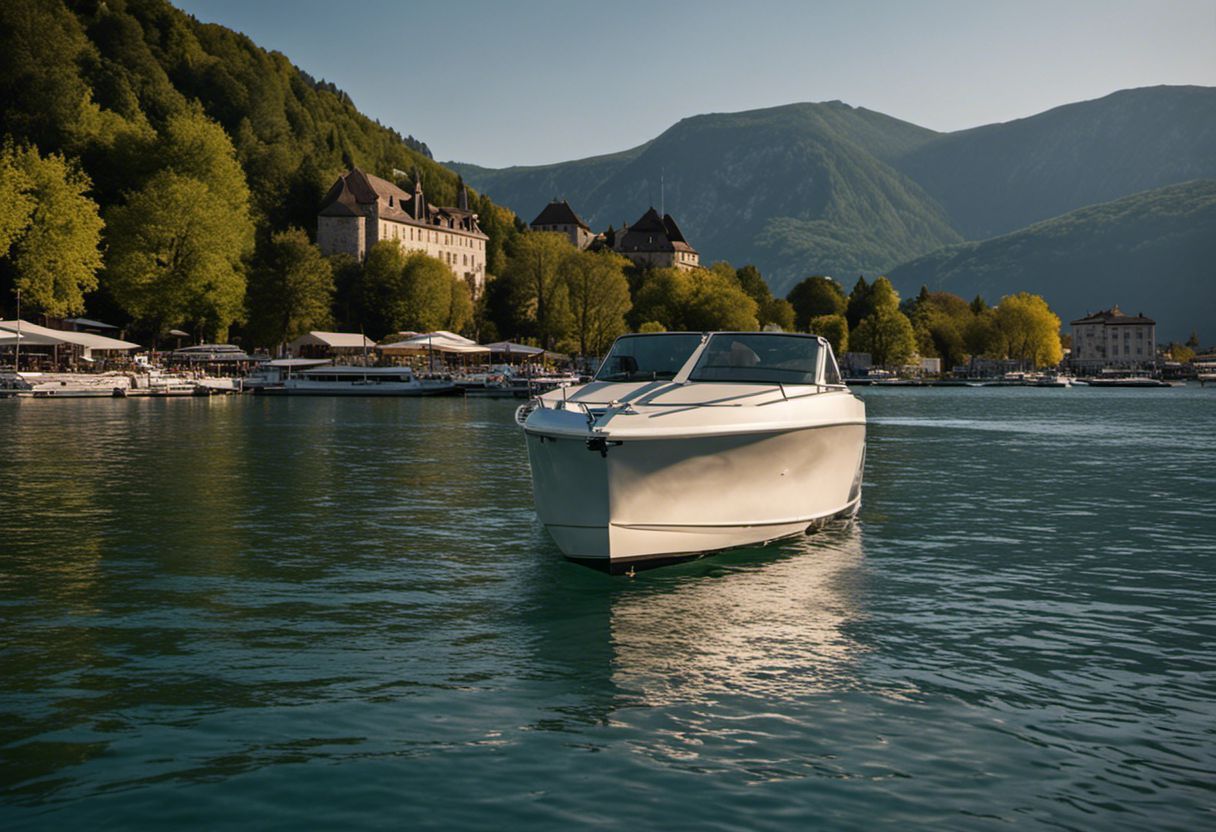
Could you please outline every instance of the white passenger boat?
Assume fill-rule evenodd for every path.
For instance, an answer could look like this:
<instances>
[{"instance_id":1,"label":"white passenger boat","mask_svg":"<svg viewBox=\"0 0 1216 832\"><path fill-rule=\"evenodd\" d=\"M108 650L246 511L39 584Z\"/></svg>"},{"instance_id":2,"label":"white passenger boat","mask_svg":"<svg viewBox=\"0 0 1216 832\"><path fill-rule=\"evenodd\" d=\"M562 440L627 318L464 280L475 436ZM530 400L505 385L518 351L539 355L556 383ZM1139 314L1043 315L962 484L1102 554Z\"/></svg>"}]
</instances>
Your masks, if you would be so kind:
<instances>
[{"instance_id":1,"label":"white passenger boat","mask_svg":"<svg viewBox=\"0 0 1216 832\"><path fill-rule=\"evenodd\" d=\"M592 383L555 390L533 399L516 412L525 431L537 513L566 557L615 572L801 534L833 517L851 514L859 506L865 447L865 405L845 387L828 342L815 336L775 333L665 333L629 335L618 339Z\"/></svg>"},{"instance_id":2,"label":"white passenger boat","mask_svg":"<svg viewBox=\"0 0 1216 832\"><path fill-rule=\"evenodd\" d=\"M408 367L373 367L334 365L327 365L304 370L284 379L278 384L261 388L258 392L269 395L334 396L423 396L455 394L457 387L449 381L418 379Z\"/></svg>"}]
</instances>

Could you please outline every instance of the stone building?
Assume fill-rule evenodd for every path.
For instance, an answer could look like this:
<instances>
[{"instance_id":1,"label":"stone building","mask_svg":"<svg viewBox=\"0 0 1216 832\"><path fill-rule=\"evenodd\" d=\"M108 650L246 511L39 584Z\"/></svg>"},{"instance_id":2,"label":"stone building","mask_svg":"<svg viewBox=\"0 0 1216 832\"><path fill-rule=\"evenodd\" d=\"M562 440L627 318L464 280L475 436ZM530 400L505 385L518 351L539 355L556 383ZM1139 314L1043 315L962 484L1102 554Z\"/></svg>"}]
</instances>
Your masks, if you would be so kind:
<instances>
[{"instance_id":1,"label":"stone building","mask_svg":"<svg viewBox=\"0 0 1216 832\"><path fill-rule=\"evenodd\" d=\"M615 250L629 259L636 265L643 268L655 268L672 267L688 270L699 269L699 254L687 242L675 221L668 213L661 217L652 206L638 221L615 232L610 243Z\"/></svg>"},{"instance_id":2,"label":"stone building","mask_svg":"<svg viewBox=\"0 0 1216 832\"><path fill-rule=\"evenodd\" d=\"M1072 341L1070 364L1075 370L1098 371L1105 369L1144 369L1156 366L1156 350L1155 321L1141 315L1131 316L1124 314L1117 305L1110 309L1071 321Z\"/></svg>"},{"instance_id":3,"label":"stone building","mask_svg":"<svg viewBox=\"0 0 1216 832\"><path fill-rule=\"evenodd\" d=\"M556 232L565 234L574 246L580 250L588 248L595 237L591 231L590 226L577 215L566 200L553 199L537 216L529 226L533 231Z\"/></svg>"},{"instance_id":4,"label":"stone building","mask_svg":"<svg viewBox=\"0 0 1216 832\"><path fill-rule=\"evenodd\" d=\"M438 207L426 202L419 175L416 170L412 194L392 183L353 167L341 175L324 198L318 216L317 244L324 255L348 253L362 260L373 245L382 240L394 240L406 252L421 251L446 263L455 275L466 281L475 298L481 294L485 281L487 235L480 230L477 215L468 209L468 191L461 182L456 207Z\"/></svg>"}]
</instances>

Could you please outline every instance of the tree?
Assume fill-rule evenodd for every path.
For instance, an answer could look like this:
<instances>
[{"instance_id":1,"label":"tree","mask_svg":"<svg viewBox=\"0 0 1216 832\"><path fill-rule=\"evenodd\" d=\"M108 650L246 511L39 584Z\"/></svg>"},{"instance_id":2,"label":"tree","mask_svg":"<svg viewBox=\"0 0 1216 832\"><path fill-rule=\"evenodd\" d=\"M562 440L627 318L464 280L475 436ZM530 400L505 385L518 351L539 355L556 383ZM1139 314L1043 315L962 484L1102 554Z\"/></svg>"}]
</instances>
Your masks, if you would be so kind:
<instances>
[{"instance_id":1,"label":"tree","mask_svg":"<svg viewBox=\"0 0 1216 832\"><path fill-rule=\"evenodd\" d=\"M27 230L36 202L31 194L33 182L18 162L15 149L7 142L0 151L0 258L6 257L13 242Z\"/></svg>"},{"instance_id":2,"label":"tree","mask_svg":"<svg viewBox=\"0 0 1216 832\"><path fill-rule=\"evenodd\" d=\"M1192 361L1195 355L1195 351L1191 347L1175 342L1171 342L1168 346L1166 351L1172 360L1181 363L1188 363Z\"/></svg>"},{"instance_id":3,"label":"tree","mask_svg":"<svg viewBox=\"0 0 1216 832\"><path fill-rule=\"evenodd\" d=\"M311 330L329 327L333 318L331 310L335 289L332 265L309 240L307 234L299 227L272 234L269 242L260 253L248 289L249 322L261 345L280 345Z\"/></svg>"},{"instance_id":4,"label":"tree","mask_svg":"<svg viewBox=\"0 0 1216 832\"><path fill-rule=\"evenodd\" d=\"M519 235L507 260L506 276L515 284L519 297L526 305L534 334L547 350L570 331L571 321L566 283L561 274L560 267L574 248L564 234L544 232L532 232Z\"/></svg>"},{"instance_id":5,"label":"tree","mask_svg":"<svg viewBox=\"0 0 1216 832\"><path fill-rule=\"evenodd\" d=\"M975 315L967 302L959 296L944 292L929 292L924 287L912 305L910 317L917 335L918 350L921 355L941 357L944 368L948 369L965 362L968 352L965 334Z\"/></svg>"},{"instance_id":6,"label":"tree","mask_svg":"<svg viewBox=\"0 0 1216 832\"><path fill-rule=\"evenodd\" d=\"M656 321L647 321L639 326L637 331L640 333L661 333L667 331L665 327L660 323Z\"/></svg>"},{"instance_id":7,"label":"tree","mask_svg":"<svg viewBox=\"0 0 1216 832\"><path fill-rule=\"evenodd\" d=\"M84 293L97 288L97 273L103 264L99 244L103 223L96 203L87 194L92 183L77 165L54 153L44 157L31 145L17 148L7 144L0 153L0 192L4 196L0 212L0 255L15 274L14 287L21 291L23 304L54 318L84 311Z\"/></svg>"},{"instance_id":8,"label":"tree","mask_svg":"<svg viewBox=\"0 0 1216 832\"><path fill-rule=\"evenodd\" d=\"M474 324L475 313L472 293L467 282L453 276L450 282L450 301L446 324L442 328L450 331L459 333L468 329Z\"/></svg>"},{"instance_id":9,"label":"tree","mask_svg":"<svg viewBox=\"0 0 1216 832\"><path fill-rule=\"evenodd\" d=\"M635 296L632 316L636 322L656 322L669 331L679 331L689 328L684 318L693 294L693 277L689 271L673 268L659 268L646 271L643 275Z\"/></svg>"},{"instance_id":10,"label":"tree","mask_svg":"<svg viewBox=\"0 0 1216 832\"><path fill-rule=\"evenodd\" d=\"M771 297L765 302L760 305L758 314L760 326L774 325L787 332L795 331L795 310L789 301Z\"/></svg>"},{"instance_id":11,"label":"tree","mask_svg":"<svg viewBox=\"0 0 1216 832\"><path fill-rule=\"evenodd\" d=\"M242 315L245 286L243 259L249 244L249 225L234 215L230 203L200 181L164 170L131 196L125 205L113 207L108 213L109 250L105 275L107 285L116 302L131 316L151 326L155 336L170 327L194 323L207 338L225 339L228 326Z\"/></svg>"},{"instance_id":12,"label":"tree","mask_svg":"<svg viewBox=\"0 0 1216 832\"><path fill-rule=\"evenodd\" d=\"M733 275L721 274L711 271L693 273L692 290L685 316L685 323L688 329L694 331L708 331L717 330L742 331L759 329L758 304L739 287L737 279Z\"/></svg>"},{"instance_id":13,"label":"tree","mask_svg":"<svg viewBox=\"0 0 1216 832\"><path fill-rule=\"evenodd\" d=\"M364 310L364 322L371 334L378 337L404 330L426 332L442 329L460 330L467 326L472 317L472 305L467 286L453 275L445 263L421 252L403 253L398 242L382 239L369 250L364 266L360 288L360 304Z\"/></svg>"},{"instance_id":14,"label":"tree","mask_svg":"<svg viewBox=\"0 0 1216 832\"><path fill-rule=\"evenodd\" d=\"M674 268L660 268L647 271L635 298L633 317L637 321L656 321L670 331L755 330L759 328L757 303L743 291L732 271L710 269L693 272Z\"/></svg>"},{"instance_id":15,"label":"tree","mask_svg":"<svg viewBox=\"0 0 1216 832\"><path fill-rule=\"evenodd\" d=\"M127 195L126 203L108 210L110 254L105 274L112 296L129 314L160 329L191 322L208 337L225 338L229 325L241 317L245 287L245 260L253 251L254 227L249 212L249 190L231 142L224 130L195 107L169 116L157 140L154 157L163 166L139 190Z\"/></svg>"},{"instance_id":16,"label":"tree","mask_svg":"<svg viewBox=\"0 0 1216 832\"><path fill-rule=\"evenodd\" d=\"M1193 350L1198 350L1200 347L1200 341L1195 330L1192 330L1189 337L1184 345Z\"/></svg>"},{"instance_id":17,"label":"tree","mask_svg":"<svg viewBox=\"0 0 1216 832\"><path fill-rule=\"evenodd\" d=\"M400 302L405 293L404 272L406 256L398 243L390 240L381 240L374 244L367 252L358 282L358 305L362 311L361 319L369 332L377 338L404 328L403 321L408 312Z\"/></svg>"},{"instance_id":18,"label":"tree","mask_svg":"<svg viewBox=\"0 0 1216 832\"><path fill-rule=\"evenodd\" d=\"M846 315L851 331L857 328L863 318L867 317L874 310L870 298L871 294L870 287L864 277L859 275L858 279L847 299Z\"/></svg>"},{"instance_id":19,"label":"tree","mask_svg":"<svg viewBox=\"0 0 1216 832\"><path fill-rule=\"evenodd\" d=\"M615 338L627 331L625 317L632 307L625 270L628 260L610 251L596 253L577 251L568 255L562 265L573 321L572 337L576 340L579 354L584 356L604 354Z\"/></svg>"},{"instance_id":20,"label":"tree","mask_svg":"<svg viewBox=\"0 0 1216 832\"><path fill-rule=\"evenodd\" d=\"M916 344L912 325L904 314L888 304L884 304L875 309L871 314L862 320L850 336L851 345L855 351L869 352L874 365L879 366L903 365L915 352Z\"/></svg>"},{"instance_id":21,"label":"tree","mask_svg":"<svg viewBox=\"0 0 1216 832\"><path fill-rule=\"evenodd\" d=\"M772 297L771 291L756 266L748 264L736 270L735 275L741 289L761 306Z\"/></svg>"},{"instance_id":22,"label":"tree","mask_svg":"<svg viewBox=\"0 0 1216 832\"><path fill-rule=\"evenodd\" d=\"M1059 335L1061 320L1052 312L1043 298L1026 292L1022 292L1002 298L995 310L994 323L1000 349L1006 358L1016 359L1024 365L1028 364L1033 367L1057 365L1063 358Z\"/></svg>"},{"instance_id":23,"label":"tree","mask_svg":"<svg viewBox=\"0 0 1216 832\"><path fill-rule=\"evenodd\" d=\"M823 316L844 314L848 305L843 289L833 278L824 276L812 276L803 280L793 287L787 295L795 315L794 326L801 331L807 330L812 319Z\"/></svg>"},{"instance_id":24,"label":"tree","mask_svg":"<svg viewBox=\"0 0 1216 832\"><path fill-rule=\"evenodd\" d=\"M451 307L456 279L447 265L441 260L420 252L407 255L403 268L402 279L403 294L394 300L396 306L400 311L400 316L396 319L394 328L422 332L430 332L445 328L452 322ZM458 326L463 327L468 320L460 320Z\"/></svg>"},{"instance_id":25,"label":"tree","mask_svg":"<svg viewBox=\"0 0 1216 832\"><path fill-rule=\"evenodd\" d=\"M841 314L827 314L814 317L809 323L809 332L823 337L831 344L834 353L838 357L849 349L849 333L847 319Z\"/></svg>"}]
</instances>

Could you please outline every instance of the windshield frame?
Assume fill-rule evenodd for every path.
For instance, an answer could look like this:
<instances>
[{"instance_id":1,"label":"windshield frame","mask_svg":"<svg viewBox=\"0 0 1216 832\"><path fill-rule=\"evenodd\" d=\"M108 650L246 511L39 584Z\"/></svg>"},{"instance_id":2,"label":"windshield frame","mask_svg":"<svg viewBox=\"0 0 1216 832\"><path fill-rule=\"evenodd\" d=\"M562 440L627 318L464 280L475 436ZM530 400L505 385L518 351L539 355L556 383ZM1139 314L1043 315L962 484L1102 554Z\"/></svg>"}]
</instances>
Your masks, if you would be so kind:
<instances>
[{"instance_id":1,"label":"windshield frame","mask_svg":"<svg viewBox=\"0 0 1216 832\"><path fill-rule=\"evenodd\" d=\"M830 346L823 337L801 333L771 332L737 332L710 332L685 373L686 380L691 383L728 384L754 384L782 386L801 386L832 387L843 386L843 380L833 383L826 380L826 371L828 356L832 354ZM703 362L705 355L709 353L716 338L723 337L735 338L741 336L749 338L793 338L813 340L816 344L817 350L812 380L783 381L778 379L720 378L697 378L696 375ZM779 371L785 368L768 368L769 372ZM802 372L803 378L811 372Z\"/></svg>"},{"instance_id":2,"label":"windshield frame","mask_svg":"<svg viewBox=\"0 0 1216 832\"><path fill-rule=\"evenodd\" d=\"M631 333L620 336L614 342L594 376L593 381L611 383L637 383L657 381L674 381L687 371L690 362L696 359L707 340L706 333L686 332L664 332L660 333ZM639 339L674 339L678 337L689 339L692 348L689 353L674 370L654 371L639 371L624 378L620 372L605 373L610 360L617 352L618 347L628 341Z\"/></svg>"}]
</instances>

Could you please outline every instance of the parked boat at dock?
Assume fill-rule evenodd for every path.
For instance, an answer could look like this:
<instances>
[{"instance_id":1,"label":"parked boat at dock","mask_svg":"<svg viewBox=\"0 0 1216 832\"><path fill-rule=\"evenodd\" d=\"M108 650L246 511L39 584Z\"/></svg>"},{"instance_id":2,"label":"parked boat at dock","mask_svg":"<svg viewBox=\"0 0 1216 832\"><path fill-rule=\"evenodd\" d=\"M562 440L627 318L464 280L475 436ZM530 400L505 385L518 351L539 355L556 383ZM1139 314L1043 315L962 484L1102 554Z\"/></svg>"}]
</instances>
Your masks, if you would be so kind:
<instances>
[{"instance_id":1,"label":"parked boat at dock","mask_svg":"<svg viewBox=\"0 0 1216 832\"><path fill-rule=\"evenodd\" d=\"M865 445L865 406L844 384L827 341L815 336L774 333L660 333L619 337L592 383L551 391L522 406L516 415L526 434L537 514L567 557L613 572L801 534L832 517L852 514L859 504Z\"/></svg>"},{"instance_id":2,"label":"parked boat at dock","mask_svg":"<svg viewBox=\"0 0 1216 832\"><path fill-rule=\"evenodd\" d=\"M278 385L263 387L255 391L267 395L327 396L421 396L450 395L459 392L451 381L420 379L407 367L375 367L327 365L304 370L285 379Z\"/></svg>"}]
</instances>

